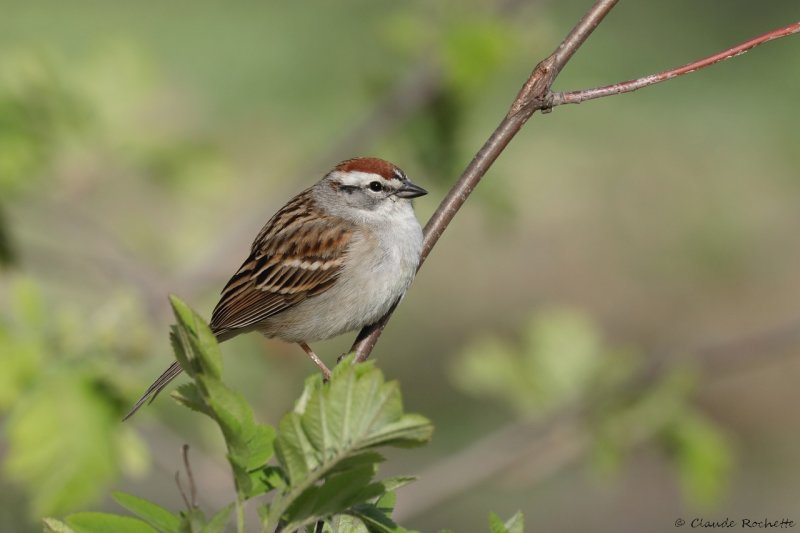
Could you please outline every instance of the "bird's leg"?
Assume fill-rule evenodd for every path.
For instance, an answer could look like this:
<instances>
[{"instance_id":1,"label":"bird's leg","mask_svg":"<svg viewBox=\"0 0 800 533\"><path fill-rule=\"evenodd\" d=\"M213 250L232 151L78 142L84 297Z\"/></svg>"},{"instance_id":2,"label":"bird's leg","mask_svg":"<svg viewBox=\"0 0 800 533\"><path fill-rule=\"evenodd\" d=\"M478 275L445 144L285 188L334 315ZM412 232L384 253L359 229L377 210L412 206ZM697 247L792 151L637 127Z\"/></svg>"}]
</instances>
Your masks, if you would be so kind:
<instances>
[{"instance_id":1,"label":"bird's leg","mask_svg":"<svg viewBox=\"0 0 800 533\"><path fill-rule=\"evenodd\" d=\"M322 372L325 380L329 381L331 377L331 372L325 364L313 351L306 342L300 342L299 345L311 359L318 367Z\"/></svg>"}]
</instances>

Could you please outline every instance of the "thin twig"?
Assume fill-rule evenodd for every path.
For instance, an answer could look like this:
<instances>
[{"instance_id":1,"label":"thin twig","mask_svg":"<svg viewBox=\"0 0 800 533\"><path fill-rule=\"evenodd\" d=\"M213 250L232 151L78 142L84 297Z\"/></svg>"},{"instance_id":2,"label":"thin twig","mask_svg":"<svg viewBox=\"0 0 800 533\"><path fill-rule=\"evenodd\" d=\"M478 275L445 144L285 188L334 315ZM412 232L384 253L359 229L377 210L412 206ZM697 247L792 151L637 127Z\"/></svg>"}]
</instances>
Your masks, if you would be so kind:
<instances>
[{"instance_id":1,"label":"thin twig","mask_svg":"<svg viewBox=\"0 0 800 533\"><path fill-rule=\"evenodd\" d=\"M183 488L180 478L180 470L176 470L174 475L174 479L178 488L187 510L191 510L190 502Z\"/></svg>"},{"instance_id":2,"label":"thin twig","mask_svg":"<svg viewBox=\"0 0 800 533\"><path fill-rule=\"evenodd\" d=\"M193 474L188 456L189 444L183 444L181 448L181 453L184 467L188 479L190 495L190 498L186 495L180 479L180 470L176 471L174 477L180 493L188 511L190 511L197 508L197 492Z\"/></svg>"},{"instance_id":3,"label":"thin twig","mask_svg":"<svg viewBox=\"0 0 800 533\"><path fill-rule=\"evenodd\" d=\"M678 67L640 78L617 83L610 85L596 88L574 91L558 92L551 94L550 107L566 104L576 104L586 101L612 95L630 92L694 72L723 61L741 55L758 46L779 38L800 33L800 22L796 22L763 34L721 52Z\"/></svg>"},{"instance_id":4,"label":"thin twig","mask_svg":"<svg viewBox=\"0 0 800 533\"><path fill-rule=\"evenodd\" d=\"M191 508L193 509L197 507L197 493L196 486L188 455L189 448L189 444L183 444L181 449L182 457L184 465L188 479L190 491L191 499Z\"/></svg>"}]
</instances>

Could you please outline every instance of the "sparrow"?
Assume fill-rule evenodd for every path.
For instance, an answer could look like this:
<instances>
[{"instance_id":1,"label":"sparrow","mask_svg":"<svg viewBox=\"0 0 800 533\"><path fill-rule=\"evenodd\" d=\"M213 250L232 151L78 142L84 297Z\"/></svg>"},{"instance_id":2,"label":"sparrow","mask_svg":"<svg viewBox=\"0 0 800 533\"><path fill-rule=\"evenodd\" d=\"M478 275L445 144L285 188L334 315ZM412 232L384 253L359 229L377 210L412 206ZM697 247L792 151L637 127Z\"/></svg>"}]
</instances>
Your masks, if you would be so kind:
<instances>
[{"instance_id":1,"label":"sparrow","mask_svg":"<svg viewBox=\"0 0 800 533\"><path fill-rule=\"evenodd\" d=\"M422 231L413 209L412 199L425 195L428 191L411 182L402 170L390 162L375 157L358 157L341 162L314 185L298 194L272 216L255 238L247 258L225 286L208 325L220 343L249 331L257 331L267 337L298 344L328 377L328 369L309 347L308 342L328 339L372 324L384 315L404 296L416 273L422 246ZM129 419L146 401L151 400L182 372L181 366L174 361L151 385L123 419Z\"/></svg>"}]
</instances>

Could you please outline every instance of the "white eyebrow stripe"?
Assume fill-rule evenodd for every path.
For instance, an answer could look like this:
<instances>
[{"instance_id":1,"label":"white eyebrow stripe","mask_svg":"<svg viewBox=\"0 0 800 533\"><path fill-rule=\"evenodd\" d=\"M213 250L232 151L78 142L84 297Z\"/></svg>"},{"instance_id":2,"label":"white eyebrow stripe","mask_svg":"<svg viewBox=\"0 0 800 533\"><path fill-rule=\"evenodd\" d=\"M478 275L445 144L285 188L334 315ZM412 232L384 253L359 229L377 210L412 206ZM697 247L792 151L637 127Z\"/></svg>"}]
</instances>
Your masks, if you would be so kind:
<instances>
[{"instance_id":1,"label":"white eyebrow stripe","mask_svg":"<svg viewBox=\"0 0 800 533\"><path fill-rule=\"evenodd\" d=\"M363 186L372 181L378 180L385 184L386 181L384 177L378 174L369 172L357 171L344 172L336 171L332 176L344 186L354 186L358 187Z\"/></svg>"}]
</instances>

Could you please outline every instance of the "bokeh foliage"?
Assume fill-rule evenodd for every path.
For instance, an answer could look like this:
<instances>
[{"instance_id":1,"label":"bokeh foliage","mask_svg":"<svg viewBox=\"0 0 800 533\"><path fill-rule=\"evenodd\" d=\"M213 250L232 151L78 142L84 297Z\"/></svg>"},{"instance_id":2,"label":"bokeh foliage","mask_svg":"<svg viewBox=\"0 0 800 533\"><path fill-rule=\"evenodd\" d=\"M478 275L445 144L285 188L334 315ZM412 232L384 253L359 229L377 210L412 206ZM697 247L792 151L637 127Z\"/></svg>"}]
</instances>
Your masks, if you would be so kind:
<instances>
[{"instance_id":1,"label":"bokeh foliage","mask_svg":"<svg viewBox=\"0 0 800 533\"><path fill-rule=\"evenodd\" d=\"M395 501L394 490L413 481L412 477L398 476L377 481L373 479L383 457L374 450L388 446L409 447L423 445L430 439L433 428L430 421L420 415L404 413L397 382L386 382L381 372L370 362L356 365L353 356L343 359L333 371L329 385L317 374L309 378L294 410L283 417L278 429L255 422L252 409L240 395L222 382L222 358L217 341L204 320L175 296L171 301L177 323L171 332L175 357L192 380L174 395L182 404L213 419L223 434L238 500L217 511L208 519L193 501L187 500L188 508L180 513L174 513L150 501L124 493L117 493L114 498L124 507L139 516L141 520L106 513L86 512L71 514L64 523L51 517L44 520L46 531L83 533L159 531L163 533L193 532L218 533L224 530L235 505L237 531L244 531L243 502L275 491L271 501L258 507L263 531L335 531L343 533L411 533L395 524L390 517ZM492 533L522 533L522 515L518 513L505 525L494 513L489 519ZM195 499L196 487L191 485L191 498ZM275 455L275 464L267 464Z\"/></svg>"},{"instance_id":2,"label":"bokeh foliage","mask_svg":"<svg viewBox=\"0 0 800 533\"><path fill-rule=\"evenodd\" d=\"M210 1L165 6L10 2L0 20L0 264L0 410L3 418L0 520L17 530L38 530L38 518L86 508L123 482L149 493L171 483L175 452L154 436L177 431L202 454L223 450L213 431L161 397L134 426L117 423L129 404L166 362L166 293L179 292L206 311L265 217L335 161L316 161L419 64L432 64L436 88L421 108L408 113L335 157L372 153L396 160L433 194L417 203L422 219L501 116L534 62L546 54L586 7L585 2L311 3L242 5L223 10ZM587 406L582 424L595 470L636 478L648 450L671 466L670 475L639 488L680 486L683 497L625 511L629 519L717 502L721 513L734 508L754 478L771 480L760 501L779 501L800 461L790 452L793 396L780 380L796 378L791 366L726 385L697 365L678 365L631 389L657 349L753 330L783 321L798 299L798 166L796 45L789 38L704 72L636 94L558 110L531 123L507 150L438 246L375 353L382 369L403 384L407 404L437 421L437 440L416 455L432 466L506 423L538 423L570 405ZM712 52L792 19L793 4L681 2L620 5L560 77L559 90L629 79ZM470 527L492 507L506 516L522 505L543 526L585 529L580 516L598 516L601 497L568 471L543 494L525 486L506 489L502 478L414 520L423 530ZM277 425L310 370L294 349L250 338L236 345L230 380L255 409L254 419ZM339 354L349 343L321 345L320 353ZM614 476L600 477L604 494L614 494ZM566 304L577 311L550 313L549 303ZM469 496L498 503L477 506ZM731 478L735 458L743 470Z\"/></svg>"},{"instance_id":3,"label":"bokeh foliage","mask_svg":"<svg viewBox=\"0 0 800 533\"><path fill-rule=\"evenodd\" d=\"M130 326L141 320L130 297L109 301L101 316L89 317L75 309L61 309L47 302L36 282L20 277L9 287L8 296L14 313L0 321L0 412L5 416L4 431L7 446L2 465L4 473L27 492L31 516L65 512L96 500L122 472L132 475L142 474L148 462L148 452L132 427L119 427L119 415L127 400L122 385L114 373L121 367L113 361L136 355L142 348L146 332Z\"/></svg>"},{"instance_id":4,"label":"bokeh foliage","mask_svg":"<svg viewBox=\"0 0 800 533\"><path fill-rule=\"evenodd\" d=\"M587 317L573 310L554 309L536 314L529 321L519 341L511 343L492 336L476 339L453 364L451 374L456 384L470 394L490 396L506 403L523 417L541 422L549 415L578 406L585 433L592 435L594 463L603 471L617 470L631 449L648 445L662 450L673 465L687 501L699 507L707 507L719 500L727 484L732 464L732 448L724 432L699 411L691 401L696 387L697 373L684 365L677 365L654 381L646 378L646 358L638 351L607 346L600 333Z\"/></svg>"}]
</instances>

